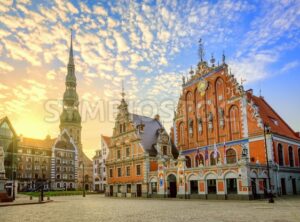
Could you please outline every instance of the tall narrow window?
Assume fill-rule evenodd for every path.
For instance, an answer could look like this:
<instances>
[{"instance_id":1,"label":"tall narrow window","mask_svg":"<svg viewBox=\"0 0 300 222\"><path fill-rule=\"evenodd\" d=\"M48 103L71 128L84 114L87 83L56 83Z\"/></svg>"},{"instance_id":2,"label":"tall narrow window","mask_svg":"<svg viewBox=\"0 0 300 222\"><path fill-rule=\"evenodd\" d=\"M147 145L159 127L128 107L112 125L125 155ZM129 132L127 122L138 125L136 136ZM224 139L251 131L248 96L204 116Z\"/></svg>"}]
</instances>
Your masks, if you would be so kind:
<instances>
[{"instance_id":1,"label":"tall narrow window","mask_svg":"<svg viewBox=\"0 0 300 222\"><path fill-rule=\"evenodd\" d=\"M130 155L130 147L126 147L126 157L129 157Z\"/></svg>"},{"instance_id":2,"label":"tall narrow window","mask_svg":"<svg viewBox=\"0 0 300 222\"><path fill-rule=\"evenodd\" d=\"M121 169L122 168L117 168L118 177L121 177L122 176Z\"/></svg>"},{"instance_id":3,"label":"tall narrow window","mask_svg":"<svg viewBox=\"0 0 300 222\"><path fill-rule=\"evenodd\" d=\"M188 156L185 157L186 161L186 166L187 168L191 168L192 167L191 158Z\"/></svg>"},{"instance_id":4,"label":"tall narrow window","mask_svg":"<svg viewBox=\"0 0 300 222\"><path fill-rule=\"evenodd\" d=\"M239 139L240 127L239 112L237 107L236 106L232 106L230 110L230 127L231 135L231 139Z\"/></svg>"},{"instance_id":5,"label":"tall narrow window","mask_svg":"<svg viewBox=\"0 0 300 222\"><path fill-rule=\"evenodd\" d=\"M278 144L278 162L279 166L283 166L284 164L283 153L283 149L281 144Z\"/></svg>"},{"instance_id":6,"label":"tall narrow window","mask_svg":"<svg viewBox=\"0 0 300 222\"><path fill-rule=\"evenodd\" d=\"M182 122L179 127L180 131L180 135L179 133L180 137L180 141L179 139L181 145L185 144L184 143L184 125Z\"/></svg>"},{"instance_id":7,"label":"tall narrow window","mask_svg":"<svg viewBox=\"0 0 300 222\"><path fill-rule=\"evenodd\" d=\"M141 175L141 165L136 165L136 175L139 176Z\"/></svg>"},{"instance_id":8,"label":"tall narrow window","mask_svg":"<svg viewBox=\"0 0 300 222\"><path fill-rule=\"evenodd\" d=\"M289 150L288 148L289 154L289 162L291 167L295 166L294 165L294 156L293 147L289 146Z\"/></svg>"},{"instance_id":9,"label":"tall narrow window","mask_svg":"<svg viewBox=\"0 0 300 222\"><path fill-rule=\"evenodd\" d=\"M127 166L126 169L126 176L130 176L130 166Z\"/></svg>"},{"instance_id":10,"label":"tall narrow window","mask_svg":"<svg viewBox=\"0 0 300 222\"><path fill-rule=\"evenodd\" d=\"M193 137L193 120L189 120L189 136L192 137Z\"/></svg>"},{"instance_id":11,"label":"tall narrow window","mask_svg":"<svg viewBox=\"0 0 300 222\"><path fill-rule=\"evenodd\" d=\"M121 149L117 150L117 159L120 159L121 157L121 150L119 150Z\"/></svg>"}]
</instances>

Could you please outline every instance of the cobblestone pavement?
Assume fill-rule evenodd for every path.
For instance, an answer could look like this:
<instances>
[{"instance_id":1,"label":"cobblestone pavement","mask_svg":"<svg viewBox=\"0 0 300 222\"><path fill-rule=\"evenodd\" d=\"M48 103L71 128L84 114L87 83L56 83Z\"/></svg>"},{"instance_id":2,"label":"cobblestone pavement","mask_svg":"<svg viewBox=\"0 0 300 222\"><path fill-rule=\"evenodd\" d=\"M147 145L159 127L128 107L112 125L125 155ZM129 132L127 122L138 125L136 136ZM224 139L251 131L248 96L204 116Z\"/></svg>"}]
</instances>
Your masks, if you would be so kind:
<instances>
[{"instance_id":1,"label":"cobblestone pavement","mask_svg":"<svg viewBox=\"0 0 300 222\"><path fill-rule=\"evenodd\" d=\"M54 202L38 205L12 206L0 208L0 221L5 222L18 221L23 222L28 221L51 221L61 221L65 222L72 221L86 221L90 222L115 221L177 221L223 221L227 222L236 221L249 221L253 222L264 221L273 222L300 221L300 196L287 198L277 198L275 204L269 204L266 200L252 201L229 201L203 200L153 199L130 199L110 198L99 195L89 195L84 198L80 196L57 197L53 198Z\"/></svg>"}]
</instances>

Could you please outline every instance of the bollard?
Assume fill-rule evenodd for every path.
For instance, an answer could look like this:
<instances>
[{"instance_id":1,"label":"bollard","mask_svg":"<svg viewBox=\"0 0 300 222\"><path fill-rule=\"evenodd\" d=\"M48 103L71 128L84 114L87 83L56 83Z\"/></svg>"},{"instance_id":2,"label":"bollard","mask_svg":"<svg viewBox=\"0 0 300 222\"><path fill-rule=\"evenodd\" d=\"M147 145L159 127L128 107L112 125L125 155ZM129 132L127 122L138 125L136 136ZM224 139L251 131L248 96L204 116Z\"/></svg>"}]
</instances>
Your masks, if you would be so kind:
<instances>
[{"instance_id":1,"label":"bollard","mask_svg":"<svg viewBox=\"0 0 300 222\"><path fill-rule=\"evenodd\" d=\"M48 202L50 200L50 196L48 196L47 198Z\"/></svg>"},{"instance_id":2,"label":"bollard","mask_svg":"<svg viewBox=\"0 0 300 222\"><path fill-rule=\"evenodd\" d=\"M30 200L32 200L32 196L30 196Z\"/></svg>"}]
</instances>

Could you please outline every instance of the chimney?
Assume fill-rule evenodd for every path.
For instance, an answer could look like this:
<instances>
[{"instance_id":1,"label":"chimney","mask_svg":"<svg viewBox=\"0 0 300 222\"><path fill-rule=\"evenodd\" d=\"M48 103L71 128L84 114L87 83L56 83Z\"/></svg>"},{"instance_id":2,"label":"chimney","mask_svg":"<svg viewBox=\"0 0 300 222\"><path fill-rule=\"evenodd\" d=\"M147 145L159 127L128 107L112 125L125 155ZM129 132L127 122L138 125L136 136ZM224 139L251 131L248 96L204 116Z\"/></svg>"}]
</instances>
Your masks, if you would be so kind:
<instances>
[{"instance_id":1,"label":"chimney","mask_svg":"<svg viewBox=\"0 0 300 222\"><path fill-rule=\"evenodd\" d=\"M253 89L250 89L246 91L252 95L253 95Z\"/></svg>"},{"instance_id":2,"label":"chimney","mask_svg":"<svg viewBox=\"0 0 300 222\"><path fill-rule=\"evenodd\" d=\"M21 133L19 137L20 140L18 141L23 142L23 135Z\"/></svg>"},{"instance_id":3,"label":"chimney","mask_svg":"<svg viewBox=\"0 0 300 222\"><path fill-rule=\"evenodd\" d=\"M160 119L159 113L158 115L157 113L154 117L155 120L159 121Z\"/></svg>"}]
</instances>

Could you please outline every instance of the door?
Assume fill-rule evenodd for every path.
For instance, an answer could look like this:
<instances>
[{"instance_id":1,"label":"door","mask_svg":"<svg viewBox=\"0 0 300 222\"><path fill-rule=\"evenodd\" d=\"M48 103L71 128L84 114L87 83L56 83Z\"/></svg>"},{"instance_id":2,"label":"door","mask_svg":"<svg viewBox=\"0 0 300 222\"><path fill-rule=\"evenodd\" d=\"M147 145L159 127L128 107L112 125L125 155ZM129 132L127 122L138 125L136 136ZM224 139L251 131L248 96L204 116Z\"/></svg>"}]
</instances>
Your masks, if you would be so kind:
<instances>
[{"instance_id":1,"label":"door","mask_svg":"<svg viewBox=\"0 0 300 222\"><path fill-rule=\"evenodd\" d=\"M110 189L110 196L113 196L113 186L111 184Z\"/></svg>"},{"instance_id":2,"label":"door","mask_svg":"<svg viewBox=\"0 0 300 222\"><path fill-rule=\"evenodd\" d=\"M286 191L285 178L281 178L281 185L282 195L286 195Z\"/></svg>"},{"instance_id":3,"label":"door","mask_svg":"<svg viewBox=\"0 0 300 222\"><path fill-rule=\"evenodd\" d=\"M176 182L169 182L170 186L170 196L171 198L175 198L177 195L177 191Z\"/></svg>"},{"instance_id":4,"label":"door","mask_svg":"<svg viewBox=\"0 0 300 222\"><path fill-rule=\"evenodd\" d=\"M256 179L255 178L251 178L252 195L255 200L257 197L257 192L256 183Z\"/></svg>"},{"instance_id":5,"label":"door","mask_svg":"<svg viewBox=\"0 0 300 222\"><path fill-rule=\"evenodd\" d=\"M264 197L267 198L268 197L267 188L267 179L264 178L263 181Z\"/></svg>"},{"instance_id":6,"label":"door","mask_svg":"<svg viewBox=\"0 0 300 222\"><path fill-rule=\"evenodd\" d=\"M293 194L297 194L296 185L296 180L294 177L292 180L292 184Z\"/></svg>"},{"instance_id":7,"label":"door","mask_svg":"<svg viewBox=\"0 0 300 222\"><path fill-rule=\"evenodd\" d=\"M141 197L142 193L142 188L141 184L137 184L136 186L137 192L137 197Z\"/></svg>"}]
</instances>

